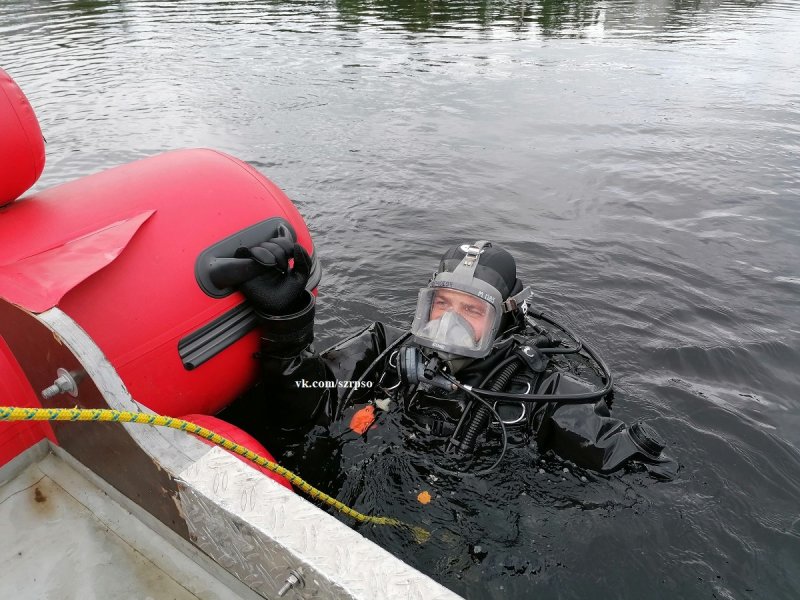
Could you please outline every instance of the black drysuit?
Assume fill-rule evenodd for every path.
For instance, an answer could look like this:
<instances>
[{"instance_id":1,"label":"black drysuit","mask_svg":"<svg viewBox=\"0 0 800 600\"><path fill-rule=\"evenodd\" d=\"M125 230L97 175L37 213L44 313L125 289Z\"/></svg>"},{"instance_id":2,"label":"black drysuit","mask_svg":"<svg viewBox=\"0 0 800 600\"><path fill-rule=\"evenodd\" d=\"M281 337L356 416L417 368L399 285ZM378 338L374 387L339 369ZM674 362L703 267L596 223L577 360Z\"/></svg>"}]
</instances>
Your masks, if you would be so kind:
<instances>
[{"instance_id":1,"label":"black drysuit","mask_svg":"<svg viewBox=\"0 0 800 600\"><path fill-rule=\"evenodd\" d=\"M401 347L412 342L400 339L402 331L380 323L376 323L317 355L309 345L301 351L272 356L266 343L261 351L262 383L254 398L249 398L245 415L235 408L228 417L249 430L280 456L280 440L304 440L306 447L313 444L313 438L353 433L346 429L356 411L368 405L373 406L375 419L370 429L381 428L383 411L400 411L419 437L446 440L451 437L470 399L462 390L450 392L422 385L414 388L398 383L395 351L384 352L391 345ZM551 450L583 467L602 472L616 471L632 461L644 464L653 475L670 479L678 466L651 445L641 444L641 433L611 416L607 397L593 403L559 404L558 395L590 392L603 386L584 381L559 362L550 360L536 366L539 373L523 362L503 390L510 393L553 394L553 402L527 403L503 400L491 403L506 425L506 443L513 446L536 442L540 452ZM487 357L473 361L457 373L458 381L481 388L491 383L485 379L498 364L512 354L520 344L510 338ZM493 417L487 431L498 456L501 450L502 431ZM324 452L309 454L319 461L325 461ZM600 378L592 372L594 381Z\"/></svg>"}]
</instances>

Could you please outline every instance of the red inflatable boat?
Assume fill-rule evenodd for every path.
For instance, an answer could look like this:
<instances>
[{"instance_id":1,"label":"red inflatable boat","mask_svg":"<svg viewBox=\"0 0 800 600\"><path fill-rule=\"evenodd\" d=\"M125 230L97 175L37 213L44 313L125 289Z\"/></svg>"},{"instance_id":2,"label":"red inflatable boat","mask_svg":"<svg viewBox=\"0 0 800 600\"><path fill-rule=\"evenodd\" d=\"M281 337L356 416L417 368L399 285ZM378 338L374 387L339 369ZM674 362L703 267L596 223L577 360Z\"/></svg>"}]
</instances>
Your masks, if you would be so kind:
<instances>
[{"instance_id":1,"label":"red inflatable boat","mask_svg":"<svg viewBox=\"0 0 800 600\"><path fill-rule=\"evenodd\" d=\"M4 127L0 145L0 205L0 296L3 302L3 329L0 341L0 375L6 398L25 398L25 405L38 406L38 390L31 388L26 368L13 357L24 350L9 347L17 338L5 328L12 327L17 313L42 313L57 306L93 339L135 399L157 413L178 417L189 413L213 415L254 382L257 336L253 331L254 321L240 294L230 289L217 289L206 273L210 264L239 245L266 240L280 227L287 228L313 257L313 246L305 223L289 199L276 186L250 166L230 156L210 150L188 150L171 152L122 166L17 199L35 183L44 167L44 146L38 122L23 93L5 72L0 71L0 121ZM0 465L42 437L59 438L48 425L17 426L1 424ZM47 385L53 384L59 365L47 365L48 347L27 348ZM319 268L316 264L312 288L319 282ZM56 396L49 404L58 405L64 398Z\"/></svg>"}]
</instances>

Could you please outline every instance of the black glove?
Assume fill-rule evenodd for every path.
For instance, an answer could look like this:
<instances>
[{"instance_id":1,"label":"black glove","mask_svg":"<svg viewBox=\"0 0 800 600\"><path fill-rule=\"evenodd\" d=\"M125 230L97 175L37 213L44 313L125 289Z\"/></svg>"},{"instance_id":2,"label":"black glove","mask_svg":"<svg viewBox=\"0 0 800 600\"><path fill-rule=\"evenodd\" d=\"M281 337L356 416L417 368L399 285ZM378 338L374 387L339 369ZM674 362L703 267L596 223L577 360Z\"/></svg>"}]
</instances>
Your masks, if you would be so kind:
<instances>
[{"instance_id":1,"label":"black glove","mask_svg":"<svg viewBox=\"0 0 800 600\"><path fill-rule=\"evenodd\" d=\"M242 247L236 250L235 258L249 258L266 268L265 273L242 283L239 288L261 316L283 316L295 313L303 309L308 303L308 293L304 290L310 276L311 260L305 249L288 237L277 237L250 248ZM289 268L289 258L294 258L294 266Z\"/></svg>"},{"instance_id":2,"label":"black glove","mask_svg":"<svg viewBox=\"0 0 800 600\"><path fill-rule=\"evenodd\" d=\"M315 298L306 288L311 268L311 260L305 249L288 237L277 237L254 247L237 249L235 258L249 258L266 268L265 273L242 283L240 289L253 306L259 319L262 336L262 351L265 356L288 358L298 354L313 341L313 325L315 309ZM289 258L294 258L293 267L289 267Z\"/></svg>"}]
</instances>

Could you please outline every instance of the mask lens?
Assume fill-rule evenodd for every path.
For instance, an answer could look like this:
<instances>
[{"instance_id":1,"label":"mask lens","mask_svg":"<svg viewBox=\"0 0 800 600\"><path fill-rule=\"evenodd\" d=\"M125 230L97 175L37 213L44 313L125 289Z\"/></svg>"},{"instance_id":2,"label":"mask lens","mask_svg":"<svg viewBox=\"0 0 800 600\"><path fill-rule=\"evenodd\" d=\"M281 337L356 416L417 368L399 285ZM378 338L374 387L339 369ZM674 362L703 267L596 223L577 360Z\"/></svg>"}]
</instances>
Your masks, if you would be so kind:
<instances>
[{"instance_id":1,"label":"mask lens","mask_svg":"<svg viewBox=\"0 0 800 600\"><path fill-rule=\"evenodd\" d=\"M446 352L467 356L481 356L488 352L496 332L497 318L495 307L485 300L467 292L450 288L425 288L420 293L417 310L412 330L418 343Z\"/></svg>"}]
</instances>

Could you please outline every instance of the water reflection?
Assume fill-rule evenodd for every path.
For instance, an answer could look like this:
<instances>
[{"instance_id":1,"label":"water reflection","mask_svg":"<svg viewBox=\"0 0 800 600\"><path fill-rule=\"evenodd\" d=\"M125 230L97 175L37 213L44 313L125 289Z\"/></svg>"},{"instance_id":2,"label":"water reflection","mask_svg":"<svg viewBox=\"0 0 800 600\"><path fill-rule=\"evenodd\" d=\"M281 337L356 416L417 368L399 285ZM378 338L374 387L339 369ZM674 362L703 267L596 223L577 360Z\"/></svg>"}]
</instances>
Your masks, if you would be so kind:
<instances>
[{"instance_id":1,"label":"water reflection","mask_svg":"<svg viewBox=\"0 0 800 600\"><path fill-rule=\"evenodd\" d=\"M589 29L598 29L602 32L632 33L638 30L662 31L698 26L698 20L716 11L734 12L760 5L761 0L616 0L522 0L503 2L488 0L429 1L411 0L336 0L333 5L347 23L359 25L376 20L398 25L411 32L443 31L451 38L455 32L473 29L509 28L520 31L534 30L544 36L584 37Z\"/></svg>"},{"instance_id":2,"label":"water reflection","mask_svg":"<svg viewBox=\"0 0 800 600\"><path fill-rule=\"evenodd\" d=\"M117 0L75 0L67 3L68 8L75 11L79 11L88 13L102 11L109 8L113 9L124 10L124 2Z\"/></svg>"},{"instance_id":3,"label":"water reflection","mask_svg":"<svg viewBox=\"0 0 800 600\"><path fill-rule=\"evenodd\" d=\"M501 3L485 0L481 1L461 0L452 2L444 0L430 2L411 0L407 2L379 0L337 0L334 5L342 17L353 23L362 23L366 17L381 19L388 22L399 23L410 31L419 32L437 28L449 28L454 25L461 25L465 28L476 27L489 28L496 25L516 25L520 27L527 27L538 3L525 1Z\"/></svg>"},{"instance_id":4,"label":"water reflection","mask_svg":"<svg viewBox=\"0 0 800 600\"><path fill-rule=\"evenodd\" d=\"M6 2L6 7L14 9L15 15L9 21L18 23L30 20L39 23L45 14L64 16L58 28L116 26L120 18L185 15L189 10L196 21L225 26L251 22L263 9L261 19L268 22L277 15L283 19L295 20L310 17L339 21L344 28L378 27L390 31L397 30L415 34L423 33L448 37L467 37L473 32L509 31L545 37L573 37L638 36L695 29L711 20L747 18L747 10L763 5L763 0L514 0L508 2L493 0L336 0L325 2L271 0L252 2L246 0L167 4L145 1L101 0L35 1L31 2Z\"/></svg>"},{"instance_id":5,"label":"water reflection","mask_svg":"<svg viewBox=\"0 0 800 600\"><path fill-rule=\"evenodd\" d=\"M81 0L59 1L33 0L29 2L6 2L0 5L0 36L4 33L18 33L22 31L45 31L49 33L86 35L87 32L105 29L113 30L124 25L127 14L126 2L118 0ZM0 44L0 60L4 48Z\"/></svg>"},{"instance_id":6,"label":"water reflection","mask_svg":"<svg viewBox=\"0 0 800 600\"><path fill-rule=\"evenodd\" d=\"M95 15L99 16L106 15L121 15L127 11L127 3L123 0L57 0L53 1L43 0L33 0L26 2L5 2L5 4L16 8L16 14L20 16L26 14L38 17L38 23L42 24L42 17L49 15L66 15L77 17Z\"/></svg>"}]
</instances>

